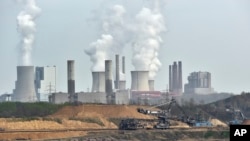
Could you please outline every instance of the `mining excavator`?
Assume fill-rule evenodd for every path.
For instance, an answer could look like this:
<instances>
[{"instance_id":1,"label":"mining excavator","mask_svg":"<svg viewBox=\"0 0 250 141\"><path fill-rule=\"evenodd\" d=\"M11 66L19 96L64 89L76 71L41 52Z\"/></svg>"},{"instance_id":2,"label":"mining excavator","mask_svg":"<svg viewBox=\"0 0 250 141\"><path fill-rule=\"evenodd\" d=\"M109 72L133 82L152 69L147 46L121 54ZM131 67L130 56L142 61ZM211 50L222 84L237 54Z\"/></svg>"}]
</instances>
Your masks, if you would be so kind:
<instances>
[{"instance_id":1,"label":"mining excavator","mask_svg":"<svg viewBox=\"0 0 250 141\"><path fill-rule=\"evenodd\" d=\"M137 110L139 113L156 116L158 118L154 119L122 119L119 125L119 129L124 130L134 130L142 128L147 129L152 129L150 128L159 129L168 129L170 126L170 118L169 118L172 105L177 102L173 98L168 102L164 103L154 106L145 109L143 108L137 108ZM168 108L165 110L154 110L154 108L162 106L168 104L169 104Z\"/></svg>"},{"instance_id":2,"label":"mining excavator","mask_svg":"<svg viewBox=\"0 0 250 141\"><path fill-rule=\"evenodd\" d=\"M152 128L157 129L166 129L170 128L170 120L174 120L179 121L186 123L191 127L211 127L213 126L211 122L204 119L202 115L202 112L197 113L194 119L191 116L187 115L184 109L178 104L174 98L173 98L168 102L167 102L154 106L147 108L137 108L137 111L140 113L148 115L152 115L158 118L154 119L125 119L120 122L119 129L126 130L134 130L144 128L149 129L149 125L152 125ZM174 116L171 115L171 110L174 105L182 112L182 115L178 117ZM160 110L155 110L156 107L159 107L164 105L168 105L166 109Z\"/></svg>"},{"instance_id":3,"label":"mining excavator","mask_svg":"<svg viewBox=\"0 0 250 141\"><path fill-rule=\"evenodd\" d=\"M242 124L243 121L247 119L240 109L234 108L235 107L231 107L227 109L226 110L226 111L232 113L232 121L231 119L228 123L228 125L238 125Z\"/></svg>"}]
</instances>

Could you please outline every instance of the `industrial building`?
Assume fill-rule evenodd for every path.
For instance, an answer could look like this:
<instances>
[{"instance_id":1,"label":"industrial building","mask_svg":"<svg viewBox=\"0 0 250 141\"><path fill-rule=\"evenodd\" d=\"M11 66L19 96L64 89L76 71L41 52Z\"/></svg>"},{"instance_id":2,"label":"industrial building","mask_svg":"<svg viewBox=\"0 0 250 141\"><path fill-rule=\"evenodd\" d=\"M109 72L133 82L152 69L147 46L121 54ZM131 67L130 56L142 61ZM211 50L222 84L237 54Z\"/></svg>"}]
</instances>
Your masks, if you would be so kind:
<instances>
[{"instance_id":1,"label":"industrial building","mask_svg":"<svg viewBox=\"0 0 250 141\"><path fill-rule=\"evenodd\" d=\"M112 70L112 60L104 60L105 66L105 71L95 71L91 72L92 74L92 91L90 92L75 92L75 86L74 65L74 60L68 60L67 64L68 72L68 93L52 93L50 96L49 101L56 104L68 102L73 103L73 102L90 103L114 104L129 104L129 100L130 91L126 89L126 81L124 77L120 77L120 75L125 75L125 57L122 57L122 73L120 72L119 65L119 55L116 55L116 63L115 68L116 72L116 79L117 80L113 81ZM113 89L113 83L114 81L115 87Z\"/></svg>"},{"instance_id":2,"label":"industrial building","mask_svg":"<svg viewBox=\"0 0 250 141\"><path fill-rule=\"evenodd\" d=\"M49 94L57 92L56 91L56 66L46 66L44 67L36 67L35 70L35 86L36 94L39 102L40 101L44 101L48 102L49 100L48 98Z\"/></svg>"},{"instance_id":3,"label":"industrial building","mask_svg":"<svg viewBox=\"0 0 250 141\"><path fill-rule=\"evenodd\" d=\"M17 66L17 81L15 83L15 89L13 91L12 101L27 102L36 102L37 100L37 96L35 91L34 74L34 66Z\"/></svg>"},{"instance_id":4,"label":"industrial building","mask_svg":"<svg viewBox=\"0 0 250 141\"><path fill-rule=\"evenodd\" d=\"M182 95L183 91L182 82L182 62L180 61L179 60L177 65L177 62L173 62L173 65L169 65L169 92L171 95L175 95L178 96Z\"/></svg>"},{"instance_id":5,"label":"industrial building","mask_svg":"<svg viewBox=\"0 0 250 141\"><path fill-rule=\"evenodd\" d=\"M185 94L209 94L214 93L214 91L212 87L211 86L211 73L207 72L203 72L199 71L200 72L192 72L188 77L188 82L189 83L185 84L184 91Z\"/></svg>"}]
</instances>

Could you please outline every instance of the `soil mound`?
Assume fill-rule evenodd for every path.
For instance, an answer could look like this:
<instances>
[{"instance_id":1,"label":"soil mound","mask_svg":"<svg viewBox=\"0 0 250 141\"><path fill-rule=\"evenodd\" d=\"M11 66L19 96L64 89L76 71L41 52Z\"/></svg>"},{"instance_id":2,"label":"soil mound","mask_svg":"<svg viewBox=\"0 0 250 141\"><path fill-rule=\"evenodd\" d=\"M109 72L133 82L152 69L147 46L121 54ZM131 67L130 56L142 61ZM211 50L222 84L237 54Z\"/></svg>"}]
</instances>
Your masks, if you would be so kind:
<instances>
[{"instance_id":1,"label":"soil mound","mask_svg":"<svg viewBox=\"0 0 250 141\"><path fill-rule=\"evenodd\" d=\"M108 118L132 118L147 119L151 119L156 117L149 115L145 115L137 112L137 110L138 106L131 105L133 106L127 105L83 105L79 106L68 106L63 108L56 113L50 116L52 117L63 118L76 117L80 118L89 117Z\"/></svg>"},{"instance_id":2,"label":"soil mound","mask_svg":"<svg viewBox=\"0 0 250 141\"><path fill-rule=\"evenodd\" d=\"M227 124L217 119L211 119L211 121L209 122L211 122L213 126L218 126L225 127L229 126Z\"/></svg>"}]
</instances>

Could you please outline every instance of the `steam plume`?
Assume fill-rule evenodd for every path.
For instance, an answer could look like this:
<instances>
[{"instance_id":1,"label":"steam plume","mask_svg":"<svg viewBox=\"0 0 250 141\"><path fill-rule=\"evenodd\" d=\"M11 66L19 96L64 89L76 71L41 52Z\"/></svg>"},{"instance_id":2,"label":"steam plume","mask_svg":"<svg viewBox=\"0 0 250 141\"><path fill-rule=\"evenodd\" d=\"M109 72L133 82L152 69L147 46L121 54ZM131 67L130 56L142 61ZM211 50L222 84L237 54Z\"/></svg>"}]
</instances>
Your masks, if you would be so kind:
<instances>
[{"instance_id":1,"label":"steam plume","mask_svg":"<svg viewBox=\"0 0 250 141\"><path fill-rule=\"evenodd\" d=\"M94 71L103 71L104 69L104 60L106 59L110 59L114 54L119 53L122 49L124 42L124 32L127 30L124 30L124 15L126 12L125 8L121 5L115 5L105 11L105 15L101 15L101 27L102 37L96 41L90 44L90 48L86 49L85 53L90 56L90 58L93 64L91 70Z\"/></svg>"},{"instance_id":2,"label":"steam plume","mask_svg":"<svg viewBox=\"0 0 250 141\"><path fill-rule=\"evenodd\" d=\"M104 64L104 60L108 59L108 53L107 53L109 49L113 42L113 38L112 36L107 34L103 34L101 38L94 42L90 44L90 48L85 50L85 53L90 56L90 58L93 64L91 70L94 71L104 71L105 66Z\"/></svg>"},{"instance_id":3,"label":"steam plume","mask_svg":"<svg viewBox=\"0 0 250 141\"><path fill-rule=\"evenodd\" d=\"M35 20L41 11L41 9L40 8L36 6L36 4L35 0L21 0L23 1L18 1L21 2L23 5L24 3L24 9L18 14L17 19L17 30L20 34L21 38L20 45L21 43L20 55L19 64L21 65L25 65L25 66L33 64L31 62L31 53L35 37L34 34L36 31L36 27Z\"/></svg>"},{"instance_id":4,"label":"steam plume","mask_svg":"<svg viewBox=\"0 0 250 141\"><path fill-rule=\"evenodd\" d=\"M162 42L161 35L161 33L165 32L166 30L165 24L163 16L160 11L159 4L157 0L154 0L154 7L152 11L151 9L144 7L136 16L136 23L137 27L135 31L136 35L136 37L135 41L133 45L133 54L132 63L136 70L149 70L149 78L152 79L155 77L161 66L162 65L158 57L158 53Z\"/></svg>"}]
</instances>

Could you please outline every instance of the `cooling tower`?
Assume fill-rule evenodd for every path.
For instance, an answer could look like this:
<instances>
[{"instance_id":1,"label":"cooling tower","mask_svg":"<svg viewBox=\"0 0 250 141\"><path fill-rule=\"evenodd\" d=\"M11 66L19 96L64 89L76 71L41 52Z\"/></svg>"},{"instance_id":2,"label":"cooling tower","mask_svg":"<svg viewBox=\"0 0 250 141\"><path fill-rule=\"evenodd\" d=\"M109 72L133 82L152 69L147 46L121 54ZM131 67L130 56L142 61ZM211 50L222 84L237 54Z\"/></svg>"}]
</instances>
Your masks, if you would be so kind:
<instances>
[{"instance_id":1,"label":"cooling tower","mask_svg":"<svg viewBox=\"0 0 250 141\"><path fill-rule=\"evenodd\" d=\"M35 92L34 75L34 66L17 66L17 79L15 88L14 93L13 101L26 102L35 102L37 99Z\"/></svg>"},{"instance_id":2,"label":"cooling tower","mask_svg":"<svg viewBox=\"0 0 250 141\"><path fill-rule=\"evenodd\" d=\"M105 91L107 94L111 94L112 92L112 61L110 60L105 60Z\"/></svg>"},{"instance_id":3,"label":"cooling tower","mask_svg":"<svg viewBox=\"0 0 250 141\"><path fill-rule=\"evenodd\" d=\"M149 89L150 91L154 91L154 80L148 80Z\"/></svg>"},{"instance_id":4,"label":"cooling tower","mask_svg":"<svg viewBox=\"0 0 250 141\"><path fill-rule=\"evenodd\" d=\"M142 91L149 91L149 83L148 85L149 78L149 74L148 76L149 72L147 71L131 71L131 79L132 81L131 86L131 90Z\"/></svg>"},{"instance_id":5,"label":"cooling tower","mask_svg":"<svg viewBox=\"0 0 250 141\"><path fill-rule=\"evenodd\" d=\"M67 63L68 79L68 90L69 98L69 102L73 103L74 102L75 86L74 70L74 60L68 60Z\"/></svg>"},{"instance_id":6,"label":"cooling tower","mask_svg":"<svg viewBox=\"0 0 250 141\"><path fill-rule=\"evenodd\" d=\"M124 80L120 80L119 83L119 90L125 90L126 88L126 81Z\"/></svg>"},{"instance_id":7,"label":"cooling tower","mask_svg":"<svg viewBox=\"0 0 250 141\"><path fill-rule=\"evenodd\" d=\"M115 60L116 60L115 64L116 62L115 68L116 66L116 74L115 85L115 89L119 89L119 84L120 78L119 74L120 76L119 62L119 55L115 55Z\"/></svg>"},{"instance_id":8,"label":"cooling tower","mask_svg":"<svg viewBox=\"0 0 250 141\"><path fill-rule=\"evenodd\" d=\"M92 72L92 92L105 92L105 72L101 71L103 72Z\"/></svg>"}]
</instances>

